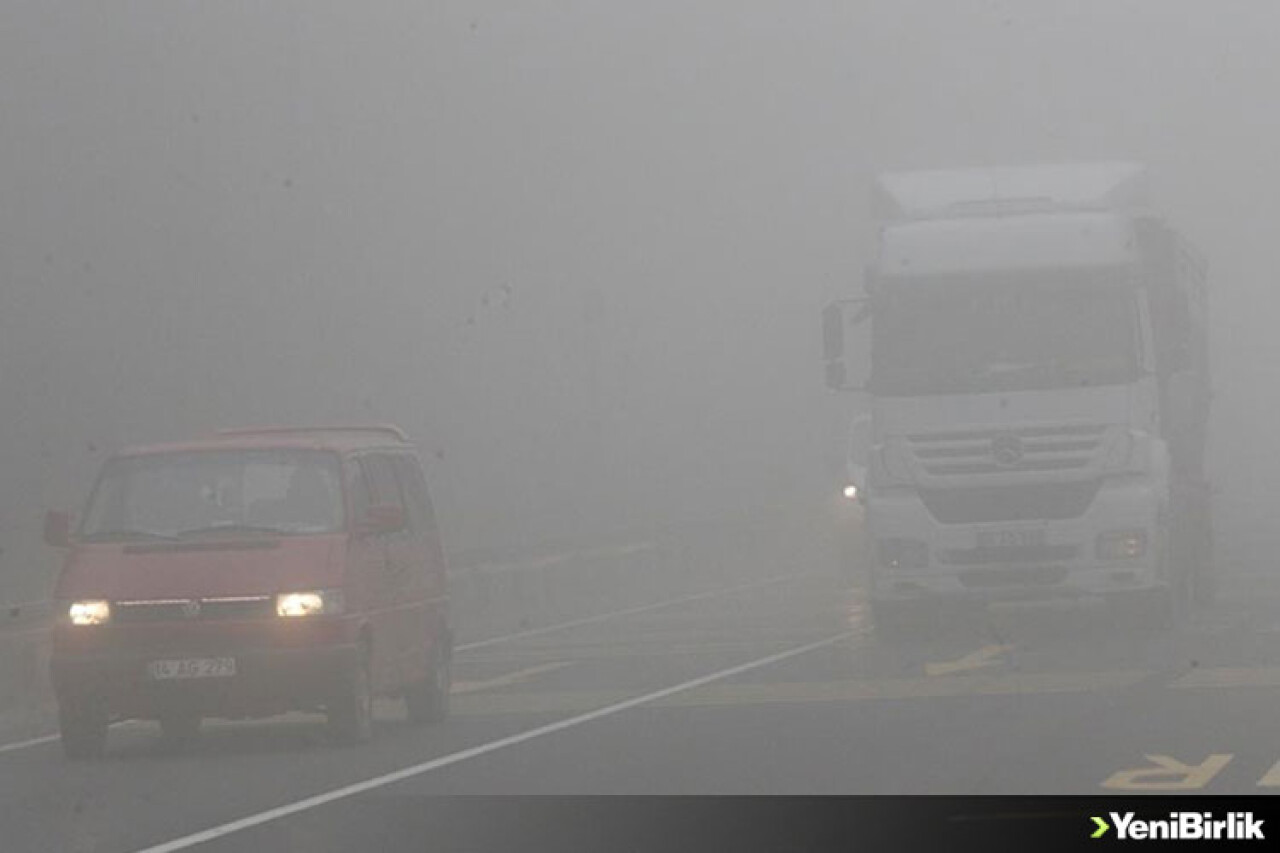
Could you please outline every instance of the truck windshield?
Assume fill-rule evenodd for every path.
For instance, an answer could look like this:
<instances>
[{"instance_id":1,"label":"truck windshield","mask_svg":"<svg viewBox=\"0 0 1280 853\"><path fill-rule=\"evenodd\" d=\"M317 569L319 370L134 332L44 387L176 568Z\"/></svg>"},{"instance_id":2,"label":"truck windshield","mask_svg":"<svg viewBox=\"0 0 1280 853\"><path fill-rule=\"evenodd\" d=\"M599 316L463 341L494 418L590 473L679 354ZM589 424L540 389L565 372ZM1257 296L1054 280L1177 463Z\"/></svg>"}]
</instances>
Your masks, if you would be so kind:
<instances>
[{"instance_id":1,"label":"truck windshield","mask_svg":"<svg viewBox=\"0 0 1280 853\"><path fill-rule=\"evenodd\" d=\"M343 528L340 469L334 453L308 450L238 450L167 453L121 458L106 464L87 509L80 536L87 541L184 538L228 532L278 534L332 532Z\"/></svg>"},{"instance_id":2,"label":"truck windshield","mask_svg":"<svg viewBox=\"0 0 1280 853\"><path fill-rule=\"evenodd\" d=\"M881 396L1015 391L1120 384L1135 381L1139 370L1135 289L1117 279L1117 275L1077 274L888 279L877 299L872 322L872 390Z\"/></svg>"}]
</instances>

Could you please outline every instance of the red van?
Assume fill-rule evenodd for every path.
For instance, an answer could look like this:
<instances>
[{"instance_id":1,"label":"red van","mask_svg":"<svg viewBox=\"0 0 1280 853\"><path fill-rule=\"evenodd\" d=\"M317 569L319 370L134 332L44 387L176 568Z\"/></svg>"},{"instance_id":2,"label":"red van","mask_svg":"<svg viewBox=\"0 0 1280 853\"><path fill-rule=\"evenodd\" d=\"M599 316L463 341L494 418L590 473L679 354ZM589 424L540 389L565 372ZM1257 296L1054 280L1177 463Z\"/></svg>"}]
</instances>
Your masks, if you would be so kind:
<instances>
[{"instance_id":1,"label":"red van","mask_svg":"<svg viewBox=\"0 0 1280 853\"><path fill-rule=\"evenodd\" d=\"M104 752L109 723L125 718L158 720L165 737L180 740L197 735L203 717L248 718L299 710L324 711L333 738L354 743L371 737L373 696L403 696L413 723L440 721L449 711L451 642L444 554L419 458L396 426L243 429L223 432L210 439L125 450L105 462L74 532L67 513L50 513L46 520L46 541L71 548L56 586L51 668L64 750L70 758L90 758Z\"/></svg>"}]
</instances>

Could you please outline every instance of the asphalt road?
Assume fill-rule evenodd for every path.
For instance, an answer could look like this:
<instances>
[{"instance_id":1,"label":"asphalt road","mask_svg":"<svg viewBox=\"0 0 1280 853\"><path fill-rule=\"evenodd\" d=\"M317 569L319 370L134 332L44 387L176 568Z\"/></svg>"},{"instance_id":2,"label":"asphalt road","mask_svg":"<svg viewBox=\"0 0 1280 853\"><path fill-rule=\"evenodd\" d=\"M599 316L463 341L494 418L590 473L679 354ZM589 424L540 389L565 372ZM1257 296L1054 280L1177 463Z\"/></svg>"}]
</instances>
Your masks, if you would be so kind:
<instances>
[{"instance_id":1,"label":"asphalt road","mask_svg":"<svg viewBox=\"0 0 1280 853\"><path fill-rule=\"evenodd\" d=\"M1133 631L1096 607L997 609L975 624L944 627L914 641L880 642L869 632L861 597L820 567L790 566L766 582L754 581L582 623L465 647L458 654L453 718L435 729L410 729L397 705L382 706L373 744L341 749L327 744L318 718L290 717L257 723L209 724L200 741L181 752L167 751L148 724L114 727L105 761L69 764L51 739L0 748L0 849L8 851L305 850L309 853L351 846L352 808L425 795L559 794L1106 793L1266 793L1280 787L1280 589L1264 579L1228 587L1220 603L1173 632ZM455 808L455 835L489 831L479 813Z\"/></svg>"}]
</instances>

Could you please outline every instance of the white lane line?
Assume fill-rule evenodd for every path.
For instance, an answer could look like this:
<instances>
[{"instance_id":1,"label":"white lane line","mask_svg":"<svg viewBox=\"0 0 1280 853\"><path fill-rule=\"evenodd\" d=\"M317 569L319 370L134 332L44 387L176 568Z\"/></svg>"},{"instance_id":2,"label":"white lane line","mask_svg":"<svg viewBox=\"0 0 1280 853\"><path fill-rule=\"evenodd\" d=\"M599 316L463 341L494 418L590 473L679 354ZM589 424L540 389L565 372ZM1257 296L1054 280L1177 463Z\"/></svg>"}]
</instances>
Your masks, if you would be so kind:
<instances>
[{"instance_id":1,"label":"white lane line","mask_svg":"<svg viewBox=\"0 0 1280 853\"><path fill-rule=\"evenodd\" d=\"M60 737L56 734L42 736L23 741L16 742L0 745L0 754L8 752L15 751L57 741Z\"/></svg>"},{"instance_id":2,"label":"white lane line","mask_svg":"<svg viewBox=\"0 0 1280 853\"><path fill-rule=\"evenodd\" d=\"M610 620L616 618L634 615L654 610L717 597L761 587L774 585L813 574L809 572L800 572L762 580L731 587L712 590L675 599L666 600L647 605L604 613L566 622L541 627L456 646L454 651L465 651L487 647L556 631Z\"/></svg>"},{"instance_id":3,"label":"white lane line","mask_svg":"<svg viewBox=\"0 0 1280 853\"><path fill-rule=\"evenodd\" d=\"M59 741L59 735L55 733L36 737L27 740L0 745L0 754ZM110 728L136 728L144 725L141 721L133 720L126 720L111 724Z\"/></svg>"},{"instance_id":4,"label":"white lane line","mask_svg":"<svg viewBox=\"0 0 1280 853\"><path fill-rule=\"evenodd\" d=\"M584 618L537 628L456 646L455 652L483 648L529 637L636 614L776 584L813 574L808 572L799 572L731 587L712 590L680 598L667 600L643 606L599 614ZM58 740L56 733L24 741L0 745L0 754L46 744Z\"/></svg>"},{"instance_id":5,"label":"white lane line","mask_svg":"<svg viewBox=\"0 0 1280 853\"><path fill-rule=\"evenodd\" d=\"M379 788L531 740L571 728L694 689L850 639L855 632L845 632L814 642L742 664L569 718L343 787L140 850L135 853L172 853L297 813Z\"/></svg>"}]
</instances>

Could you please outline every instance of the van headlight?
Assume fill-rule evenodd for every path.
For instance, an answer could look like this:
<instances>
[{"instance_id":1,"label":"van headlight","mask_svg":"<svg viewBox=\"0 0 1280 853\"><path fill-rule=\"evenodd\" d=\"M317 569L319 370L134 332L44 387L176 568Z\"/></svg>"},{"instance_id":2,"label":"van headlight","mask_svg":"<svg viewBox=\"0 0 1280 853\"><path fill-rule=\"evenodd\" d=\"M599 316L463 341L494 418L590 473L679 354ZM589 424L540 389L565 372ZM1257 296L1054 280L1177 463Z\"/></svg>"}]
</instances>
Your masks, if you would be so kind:
<instances>
[{"instance_id":1,"label":"van headlight","mask_svg":"<svg viewBox=\"0 0 1280 853\"><path fill-rule=\"evenodd\" d=\"M67 614L72 625L81 626L101 625L109 621L111 613L110 603L105 600L77 600L69 604Z\"/></svg>"},{"instance_id":2,"label":"van headlight","mask_svg":"<svg viewBox=\"0 0 1280 853\"><path fill-rule=\"evenodd\" d=\"M283 617L301 617L317 615L331 615L343 612L344 600L341 590L320 590L280 594L276 597L276 615Z\"/></svg>"}]
</instances>

